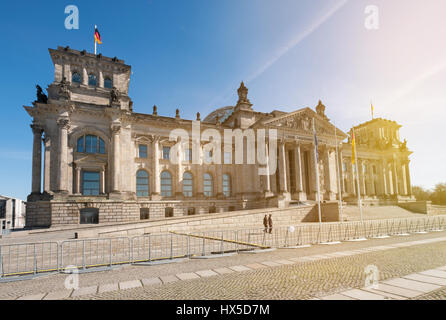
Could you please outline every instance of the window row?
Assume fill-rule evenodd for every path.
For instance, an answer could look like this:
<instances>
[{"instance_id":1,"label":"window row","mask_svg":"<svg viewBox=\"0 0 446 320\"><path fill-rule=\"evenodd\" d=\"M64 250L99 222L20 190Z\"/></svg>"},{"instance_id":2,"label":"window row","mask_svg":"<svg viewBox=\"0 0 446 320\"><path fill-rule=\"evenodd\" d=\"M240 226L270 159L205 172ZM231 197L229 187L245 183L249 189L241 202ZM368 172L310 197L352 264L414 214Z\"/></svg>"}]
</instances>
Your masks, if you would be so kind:
<instances>
[{"instance_id":1,"label":"window row","mask_svg":"<svg viewBox=\"0 0 446 320\"><path fill-rule=\"evenodd\" d=\"M96 74L92 73L91 72L88 76L88 85L94 87L98 86L98 82ZM82 78L81 74L77 72L73 72L72 75L72 83L78 83L78 84L82 83ZM104 80L104 88L112 89L113 87L113 80L109 77L105 77Z\"/></svg>"},{"instance_id":2,"label":"window row","mask_svg":"<svg viewBox=\"0 0 446 320\"><path fill-rule=\"evenodd\" d=\"M136 175L136 192L138 197L145 197L149 196L150 192L149 174L144 170L139 170ZM161 196L166 197L173 197L172 178L170 171L163 171L160 176L161 180ZM182 190L184 197L193 197L194 191L194 178L190 172L185 172L183 175L183 190ZM206 173L203 176L203 192L205 197L214 197L214 183L213 178L210 174ZM226 174L223 174L222 184L223 194L226 198L231 196L231 182L230 175Z\"/></svg>"},{"instance_id":3,"label":"window row","mask_svg":"<svg viewBox=\"0 0 446 320\"><path fill-rule=\"evenodd\" d=\"M144 159L148 158L148 146L144 144L139 144L138 147L138 157L142 159ZM162 159L166 160L170 160L170 155L171 147L165 146L164 146L162 150ZM191 162L193 158L192 157L192 149L185 149L184 152L183 156L183 160ZM226 164L232 164L232 156L230 152L224 152L223 154L224 156L223 163ZM205 155L207 164L212 162L212 155L213 157L212 151L208 151Z\"/></svg>"}]
</instances>

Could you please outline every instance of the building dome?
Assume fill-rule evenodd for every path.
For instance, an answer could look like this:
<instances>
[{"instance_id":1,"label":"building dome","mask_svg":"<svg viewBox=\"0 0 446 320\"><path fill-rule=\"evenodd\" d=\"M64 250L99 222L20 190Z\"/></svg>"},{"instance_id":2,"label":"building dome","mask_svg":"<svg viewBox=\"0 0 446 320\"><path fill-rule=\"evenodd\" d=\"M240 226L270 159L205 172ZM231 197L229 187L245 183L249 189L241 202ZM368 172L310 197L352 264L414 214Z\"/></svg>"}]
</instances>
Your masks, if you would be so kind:
<instances>
[{"instance_id":1,"label":"building dome","mask_svg":"<svg viewBox=\"0 0 446 320\"><path fill-rule=\"evenodd\" d=\"M227 106L215 110L208 115L203 121L203 122L214 123L216 123L217 116L218 118L219 123L221 123L225 121L233 112L235 107L231 106Z\"/></svg>"}]
</instances>

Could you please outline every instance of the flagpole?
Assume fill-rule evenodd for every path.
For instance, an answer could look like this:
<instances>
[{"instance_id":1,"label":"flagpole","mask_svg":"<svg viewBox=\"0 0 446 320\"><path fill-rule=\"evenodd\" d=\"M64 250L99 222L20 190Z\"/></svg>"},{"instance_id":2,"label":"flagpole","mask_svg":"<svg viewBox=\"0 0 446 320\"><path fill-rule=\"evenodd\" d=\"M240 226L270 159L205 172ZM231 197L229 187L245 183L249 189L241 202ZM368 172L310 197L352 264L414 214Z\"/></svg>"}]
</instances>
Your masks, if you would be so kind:
<instances>
[{"instance_id":1,"label":"flagpole","mask_svg":"<svg viewBox=\"0 0 446 320\"><path fill-rule=\"evenodd\" d=\"M96 36L95 38L95 42L94 40L95 45L94 50L96 56L97 54L97 45ZM96 24L95 27L95 31L96 33L97 26Z\"/></svg>"},{"instance_id":2,"label":"flagpole","mask_svg":"<svg viewBox=\"0 0 446 320\"><path fill-rule=\"evenodd\" d=\"M355 156L354 154L355 159L356 175L357 185L358 203L360 214L360 218L362 224L363 222L363 216L361 199L360 190L360 185L359 176L358 163L356 143L356 141L355 142L355 146L354 150ZM353 136L355 137L354 130L354 128L352 128L353 132ZM354 139L356 140L356 138Z\"/></svg>"},{"instance_id":3,"label":"flagpole","mask_svg":"<svg viewBox=\"0 0 446 320\"><path fill-rule=\"evenodd\" d=\"M340 216L340 220L341 224L343 221L343 214L342 197L341 182L340 171L343 169L340 169L339 164L338 141L337 143L337 129L335 125L335 133L336 153L336 164L338 180L338 188L339 200Z\"/></svg>"},{"instance_id":4,"label":"flagpole","mask_svg":"<svg viewBox=\"0 0 446 320\"><path fill-rule=\"evenodd\" d=\"M319 174L317 150L318 146L317 145L317 140L315 126L314 122L314 118L313 117L312 122L313 129L315 141L314 142L315 146L314 147L314 158L316 175L317 195L318 211L319 223L320 227L322 225L321 216L321 212L320 193L320 189Z\"/></svg>"}]
</instances>

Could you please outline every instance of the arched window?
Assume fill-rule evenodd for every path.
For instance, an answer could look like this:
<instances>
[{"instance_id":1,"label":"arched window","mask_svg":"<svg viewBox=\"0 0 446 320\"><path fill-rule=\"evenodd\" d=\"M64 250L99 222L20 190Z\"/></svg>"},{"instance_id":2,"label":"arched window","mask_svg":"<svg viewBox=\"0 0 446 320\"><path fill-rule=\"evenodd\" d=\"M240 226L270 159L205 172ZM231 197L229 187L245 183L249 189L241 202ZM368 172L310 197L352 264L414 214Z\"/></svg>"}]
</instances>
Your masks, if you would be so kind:
<instances>
[{"instance_id":1,"label":"arched window","mask_svg":"<svg viewBox=\"0 0 446 320\"><path fill-rule=\"evenodd\" d=\"M77 152L84 153L97 154L95 153L105 154L106 150L105 149L105 143L103 139L97 136L93 135L84 135L86 136L81 136L77 141L77 149L76 147Z\"/></svg>"},{"instance_id":2,"label":"arched window","mask_svg":"<svg viewBox=\"0 0 446 320\"><path fill-rule=\"evenodd\" d=\"M97 76L94 74L89 74L88 79L88 84L89 86L93 86L93 87L97 86Z\"/></svg>"},{"instance_id":3,"label":"arched window","mask_svg":"<svg viewBox=\"0 0 446 320\"><path fill-rule=\"evenodd\" d=\"M149 195L149 174L144 170L139 170L136 175L136 192L138 197L148 197Z\"/></svg>"},{"instance_id":4,"label":"arched window","mask_svg":"<svg viewBox=\"0 0 446 320\"><path fill-rule=\"evenodd\" d=\"M192 197L193 195L193 177L191 173L189 172L185 172L183 175L183 193L184 197Z\"/></svg>"},{"instance_id":5,"label":"arched window","mask_svg":"<svg viewBox=\"0 0 446 320\"><path fill-rule=\"evenodd\" d=\"M213 195L213 180L211 175L207 173L205 173L203 177L204 187L204 196L208 197L212 197Z\"/></svg>"},{"instance_id":6,"label":"arched window","mask_svg":"<svg viewBox=\"0 0 446 320\"><path fill-rule=\"evenodd\" d=\"M224 174L223 177L223 193L225 197L230 197L231 195L231 180L229 175L228 174Z\"/></svg>"},{"instance_id":7,"label":"arched window","mask_svg":"<svg viewBox=\"0 0 446 320\"><path fill-rule=\"evenodd\" d=\"M113 82L111 78L107 77L104 80L104 88L111 89L112 89L113 85Z\"/></svg>"},{"instance_id":8,"label":"arched window","mask_svg":"<svg viewBox=\"0 0 446 320\"><path fill-rule=\"evenodd\" d=\"M72 75L72 83L81 83L81 76L78 72L74 72Z\"/></svg>"},{"instance_id":9,"label":"arched window","mask_svg":"<svg viewBox=\"0 0 446 320\"><path fill-rule=\"evenodd\" d=\"M172 177L169 171L163 171L161 174L161 196L166 197L171 197L172 195Z\"/></svg>"}]
</instances>

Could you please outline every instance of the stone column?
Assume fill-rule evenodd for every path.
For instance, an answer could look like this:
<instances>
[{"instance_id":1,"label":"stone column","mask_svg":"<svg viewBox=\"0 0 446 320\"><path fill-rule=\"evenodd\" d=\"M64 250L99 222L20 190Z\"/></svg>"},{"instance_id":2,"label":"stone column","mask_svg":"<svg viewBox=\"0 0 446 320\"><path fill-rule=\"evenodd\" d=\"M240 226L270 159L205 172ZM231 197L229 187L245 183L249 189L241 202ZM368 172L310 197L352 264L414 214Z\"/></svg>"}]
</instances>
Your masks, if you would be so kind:
<instances>
[{"instance_id":1,"label":"stone column","mask_svg":"<svg viewBox=\"0 0 446 320\"><path fill-rule=\"evenodd\" d=\"M159 198L160 196L161 190L160 192L161 187L160 176L160 168L159 163L160 159L159 144L160 137L158 136L152 136L152 159L153 177L154 181L153 186L152 198Z\"/></svg>"},{"instance_id":2,"label":"stone column","mask_svg":"<svg viewBox=\"0 0 446 320\"><path fill-rule=\"evenodd\" d=\"M100 175L100 193L101 195L105 194L105 168L101 168Z\"/></svg>"},{"instance_id":3,"label":"stone column","mask_svg":"<svg viewBox=\"0 0 446 320\"><path fill-rule=\"evenodd\" d=\"M341 194L343 197L344 199L344 194L348 192L346 187L344 184L344 173L343 162L344 164L342 148L339 148L339 145L338 147L337 163L339 170L338 169L337 174L339 171L339 175L340 185L341 190L338 190L338 194Z\"/></svg>"},{"instance_id":4,"label":"stone column","mask_svg":"<svg viewBox=\"0 0 446 320\"><path fill-rule=\"evenodd\" d=\"M43 184L44 188L44 192L48 192L51 190L50 183L50 174L51 168L50 170L51 164L51 141L48 135L45 132L45 136L43 140L44 144L44 173L43 177L44 181Z\"/></svg>"},{"instance_id":5,"label":"stone column","mask_svg":"<svg viewBox=\"0 0 446 320\"><path fill-rule=\"evenodd\" d=\"M406 168L406 164L404 163L401 164L402 180L402 189L403 195L408 195L407 179Z\"/></svg>"},{"instance_id":6,"label":"stone column","mask_svg":"<svg viewBox=\"0 0 446 320\"><path fill-rule=\"evenodd\" d=\"M197 177L195 177L195 179L197 187L196 197L199 198L203 198L204 196L204 189L203 178L204 172L203 168L204 160L203 145L207 143L201 141L197 141L196 143L196 147L198 152L199 161L197 173Z\"/></svg>"},{"instance_id":7,"label":"stone column","mask_svg":"<svg viewBox=\"0 0 446 320\"><path fill-rule=\"evenodd\" d=\"M309 189L309 193L311 193L312 199L313 200L317 200L317 182L316 180L318 176L318 172L315 170L319 170L319 164L316 158L315 152L314 151L315 147L314 143L311 143L311 146L309 150L310 159L309 160L310 164L309 165L309 185L310 183ZM323 200L322 194L321 197L321 201Z\"/></svg>"},{"instance_id":8,"label":"stone column","mask_svg":"<svg viewBox=\"0 0 446 320\"><path fill-rule=\"evenodd\" d=\"M362 161L358 163L358 169L360 173L360 180L359 178L360 183L360 187L361 191L360 191L362 196L366 196L367 195L366 182L366 175L364 171L365 165L366 167L366 163L363 159Z\"/></svg>"},{"instance_id":9,"label":"stone column","mask_svg":"<svg viewBox=\"0 0 446 320\"><path fill-rule=\"evenodd\" d=\"M104 88L104 81L103 72L101 71L99 71L99 80L98 84L100 88Z\"/></svg>"},{"instance_id":10,"label":"stone column","mask_svg":"<svg viewBox=\"0 0 446 320\"><path fill-rule=\"evenodd\" d=\"M271 194L271 176L269 170L270 170L269 163L269 146L268 142L265 142L265 146L266 164L265 168L266 170L266 174L264 177L265 184L264 191L264 195L266 196L270 196Z\"/></svg>"},{"instance_id":11,"label":"stone column","mask_svg":"<svg viewBox=\"0 0 446 320\"><path fill-rule=\"evenodd\" d=\"M280 193L284 194L288 192L287 180L286 163L285 145L284 141L280 141L279 146L279 175L280 189Z\"/></svg>"},{"instance_id":12,"label":"stone column","mask_svg":"<svg viewBox=\"0 0 446 320\"><path fill-rule=\"evenodd\" d=\"M336 198L336 187L334 184L336 181L335 176L335 170L333 170L333 165L332 150L329 149L331 148L326 147L323 154L324 159L325 177L324 181L326 193L325 197L329 200L335 200Z\"/></svg>"},{"instance_id":13,"label":"stone column","mask_svg":"<svg viewBox=\"0 0 446 320\"><path fill-rule=\"evenodd\" d=\"M81 193L81 169L80 167L76 167L75 173L76 175L76 180L75 193L78 195L82 194Z\"/></svg>"},{"instance_id":14,"label":"stone column","mask_svg":"<svg viewBox=\"0 0 446 320\"><path fill-rule=\"evenodd\" d=\"M88 75L87 71L85 67L84 66L82 71L83 73L82 80L82 84L86 86L88 86Z\"/></svg>"},{"instance_id":15,"label":"stone column","mask_svg":"<svg viewBox=\"0 0 446 320\"><path fill-rule=\"evenodd\" d=\"M394 193L395 195L399 195L399 190L398 177L397 168L396 159L394 159L393 162L393 178L394 182L393 185L394 189Z\"/></svg>"},{"instance_id":16,"label":"stone column","mask_svg":"<svg viewBox=\"0 0 446 320\"><path fill-rule=\"evenodd\" d=\"M43 130L40 126L36 124L32 124L31 126L33 133L33 149L32 172L32 194L41 194L41 158L42 154L41 150L42 146L42 136Z\"/></svg>"},{"instance_id":17,"label":"stone column","mask_svg":"<svg viewBox=\"0 0 446 320\"><path fill-rule=\"evenodd\" d=\"M389 188L387 180L388 175L386 173L387 167L387 163L385 159L383 159L381 165L382 165L381 172L381 177L382 191L384 195L388 195L389 193Z\"/></svg>"},{"instance_id":18,"label":"stone column","mask_svg":"<svg viewBox=\"0 0 446 320\"><path fill-rule=\"evenodd\" d=\"M59 161L58 188L58 192L68 193L68 186L67 188L68 182L68 130L70 126L69 118L60 118L57 122L59 129Z\"/></svg>"},{"instance_id":19,"label":"stone column","mask_svg":"<svg viewBox=\"0 0 446 320\"><path fill-rule=\"evenodd\" d=\"M294 150L295 166L295 179L297 198L299 201L303 201L307 200L306 193L304 192L303 183L302 163L301 146L298 142Z\"/></svg>"},{"instance_id":20,"label":"stone column","mask_svg":"<svg viewBox=\"0 0 446 320\"><path fill-rule=\"evenodd\" d=\"M121 192L120 191L120 183L119 179L120 169L120 137L121 125L119 124L114 124L111 126L112 136L112 143L113 147L112 162L113 163L112 170L112 192L117 193Z\"/></svg>"},{"instance_id":21,"label":"stone column","mask_svg":"<svg viewBox=\"0 0 446 320\"><path fill-rule=\"evenodd\" d=\"M412 195L412 191L410 175L409 165L409 161L408 159L405 163L406 173L407 187L408 195L410 196Z\"/></svg>"}]
</instances>

